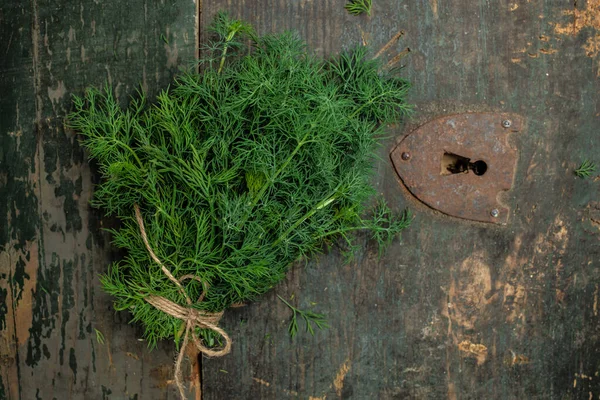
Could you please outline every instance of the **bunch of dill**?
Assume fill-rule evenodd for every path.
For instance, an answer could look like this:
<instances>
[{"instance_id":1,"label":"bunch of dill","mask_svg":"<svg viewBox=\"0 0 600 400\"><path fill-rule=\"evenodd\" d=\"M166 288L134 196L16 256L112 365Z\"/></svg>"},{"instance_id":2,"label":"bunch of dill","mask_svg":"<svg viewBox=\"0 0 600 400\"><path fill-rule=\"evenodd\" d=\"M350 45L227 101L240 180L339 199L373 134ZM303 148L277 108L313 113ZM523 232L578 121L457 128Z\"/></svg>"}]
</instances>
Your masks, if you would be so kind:
<instances>
[{"instance_id":1,"label":"bunch of dill","mask_svg":"<svg viewBox=\"0 0 600 400\"><path fill-rule=\"evenodd\" d=\"M113 244L126 250L125 258L111 265L101 281L106 291L115 296L115 309L128 310L145 326L145 336L151 346L163 338L180 338L182 322L153 307L143 299L152 294L185 306L185 297L153 261L142 240L134 214L134 204L140 207L150 245L163 264L177 277L192 274L200 279L181 282L189 297L196 300L206 289L205 298L191 307L217 313L235 304L254 300L281 281L293 262L321 250L324 244L341 238L352 247L352 232L367 229L382 247L410 223L407 214L394 214L381 199L372 210L366 210L375 192L370 184L376 148L384 124L395 123L410 110L405 101L408 83L381 71L379 62L368 59L364 47L344 53L329 62L313 56L295 34L288 33L258 37L249 25L219 13L211 27L216 38L208 44L208 56L200 62L201 73L183 72L169 90L161 92L154 105L148 105L143 94L124 111L109 90L88 89L83 98L74 97L74 109L69 119L71 127L82 135L82 143L98 165L103 180L97 187L92 204L121 220L120 228L112 230Z\"/></svg>"}]
</instances>

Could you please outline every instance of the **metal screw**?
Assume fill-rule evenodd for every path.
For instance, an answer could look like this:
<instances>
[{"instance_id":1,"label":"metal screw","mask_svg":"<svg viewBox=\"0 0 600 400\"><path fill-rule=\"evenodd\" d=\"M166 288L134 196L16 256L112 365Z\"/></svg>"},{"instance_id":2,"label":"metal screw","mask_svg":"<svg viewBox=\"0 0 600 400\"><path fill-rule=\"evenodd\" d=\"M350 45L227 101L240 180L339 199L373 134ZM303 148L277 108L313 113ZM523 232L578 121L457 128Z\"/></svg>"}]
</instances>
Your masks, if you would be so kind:
<instances>
[{"instance_id":1,"label":"metal screw","mask_svg":"<svg viewBox=\"0 0 600 400\"><path fill-rule=\"evenodd\" d=\"M502 122L502 126L505 128L509 128L512 124L513 123L509 120L503 120Z\"/></svg>"},{"instance_id":2,"label":"metal screw","mask_svg":"<svg viewBox=\"0 0 600 400\"><path fill-rule=\"evenodd\" d=\"M493 209L492 211L491 209L490 215L494 218L495 218L499 217L500 213L498 209Z\"/></svg>"},{"instance_id":3,"label":"metal screw","mask_svg":"<svg viewBox=\"0 0 600 400\"><path fill-rule=\"evenodd\" d=\"M401 155L402 160L406 161L409 160L411 156L410 153L406 152L403 152Z\"/></svg>"}]
</instances>

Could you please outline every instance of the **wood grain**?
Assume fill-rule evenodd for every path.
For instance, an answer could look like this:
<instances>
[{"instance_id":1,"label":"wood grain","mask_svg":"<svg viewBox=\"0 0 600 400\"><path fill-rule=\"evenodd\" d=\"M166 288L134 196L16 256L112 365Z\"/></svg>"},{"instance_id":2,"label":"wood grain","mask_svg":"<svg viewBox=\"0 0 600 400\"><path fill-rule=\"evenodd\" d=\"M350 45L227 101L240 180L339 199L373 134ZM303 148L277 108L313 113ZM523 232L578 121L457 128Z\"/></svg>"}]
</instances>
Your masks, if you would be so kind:
<instances>
[{"instance_id":1,"label":"wood grain","mask_svg":"<svg viewBox=\"0 0 600 400\"><path fill-rule=\"evenodd\" d=\"M81 148L74 133L64 128L64 117L71 107L70 94L81 94L87 86L109 84L124 104L140 85L152 95L167 86L179 66L193 62L197 46L195 5L192 1L174 4L162 1L136 0L123 3L90 1L53 1L33 0L29 2L4 2L0 7L0 156L0 352L1 364L0 399L141 399L176 398L172 383L174 345L166 343L150 353L137 328L128 324L128 313L115 313L110 297L101 291L98 277L117 256L111 250L108 235L101 230L113 223L89 207L94 182L98 177ZM199 396L197 374L193 365L187 365L188 377L195 384L189 394ZM103 334L104 340L97 339L96 330Z\"/></svg>"},{"instance_id":2,"label":"wood grain","mask_svg":"<svg viewBox=\"0 0 600 400\"><path fill-rule=\"evenodd\" d=\"M411 99L416 106L414 116L401 127L390 127L391 140L381 151L382 161L377 168L377 187L396 208L410 207L416 215L412 228L379 260L367 238L363 238L364 248L349 265L335 252L294 268L285 282L258 303L227 312L224 325L234 339L233 354L220 359L202 360L203 399L274 399L368 399L584 399L600 397L600 352L598 307L600 208L598 179L577 180L571 171L586 158L598 161L599 103L599 54L592 48L600 29L593 24L598 15L596 0L560 3L545 0L480 2L424 0L410 1L375 0L372 17L353 17L344 12L343 1L205 1L201 26L205 26L220 8L255 25L261 33L295 29L318 54L333 55L341 49L367 43L374 54L401 30L406 34L385 54L386 60L409 48L400 72L413 83ZM395 141L421 124L444 114L479 111L515 112L527 118L527 129L514 140L520 152L514 189L504 197L514 211L506 228L470 223L440 215L415 201L399 185L387 157ZM295 296L295 304L327 314L331 328L311 336L304 334L291 341L286 331L291 313L274 295Z\"/></svg>"}]
</instances>

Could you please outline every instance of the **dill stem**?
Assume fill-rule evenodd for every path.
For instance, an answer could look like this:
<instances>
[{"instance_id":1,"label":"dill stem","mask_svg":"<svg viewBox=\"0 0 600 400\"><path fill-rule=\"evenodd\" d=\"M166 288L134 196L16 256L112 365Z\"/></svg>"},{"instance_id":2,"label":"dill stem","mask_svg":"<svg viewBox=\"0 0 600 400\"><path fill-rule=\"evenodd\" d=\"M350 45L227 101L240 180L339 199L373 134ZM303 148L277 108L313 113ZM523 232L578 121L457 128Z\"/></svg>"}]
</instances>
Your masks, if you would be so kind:
<instances>
[{"instance_id":1,"label":"dill stem","mask_svg":"<svg viewBox=\"0 0 600 400\"><path fill-rule=\"evenodd\" d=\"M218 71L219 76L220 75L224 66L225 61L228 48L228 42L229 44L228 40L224 45L224 48L222 54Z\"/></svg>"},{"instance_id":2,"label":"dill stem","mask_svg":"<svg viewBox=\"0 0 600 400\"><path fill-rule=\"evenodd\" d=\"M316 212L332 203L338 196L332 195L325 199L320 202L301 218L299 219L293 224L273 243L273 247L276 247L283 240L295 229L305 221L316 213Z\"/></svg>"},{"instance_id":3,"label":"dill stem","mask_svg":"<svg viewBox=\"0 0 600 400\"><path fill-rule=\"evenodd\" d=\"M280 296L281 295L277 295L277 297L293 311L294 315L295 315L297 311L298 310L294 307Z\"/></svg>"},{"instance_id":4,"label":"dill stem","mask_svg":"<svg viewBox=\"0 0 600 400\"><path fill-rule=\"evenodd\" d=\"M250 206L250 213L260 199L264 194L264 193L271 185L279 175L287 166L291 161L300 149L306 142L308 137L312 133L310 132L305 135L292 152L280 167L267 182L263 185L259 191L255 196Z\"/></svg>"},{"instance_id":5,"label":"dill stem","mask_svg":"<svg viewBox=\"0 0 600 400\"><path fill-rule=\"evenodd\" d=\"M123 142L117 139L113 139L116 143L129 152L134 158L140 167L143 168L144 166L139 158L133 149L129 146Z\"/></svg>"},{"instance_id":6,"label":"dill stem","mask_svg":"<svg viewBox=\"0 0 600 400\"><path fill-rule=\"evenodd\" d=\"M373 102L379 98L386 96L393 93L392 91L388 91L380 94L370 99L356 110L353 114L350 115L350 119L351 119L357 116L359 112L367 106L372 104Z\"/></svg>"},{"instance_id":7,"label":"dill stem","mask_svg":"<svg viewBox=\"0 0 600 400\"><path fill-rule=\"evenodd\" d=\"M318 239L320 239L328 236L335 235L339 233L343 233L351 231L362 230L368 229L371 227L365 226L353 226L355 227L351 227L336 229L316 237Z\"/></svg>"}]
</instances>

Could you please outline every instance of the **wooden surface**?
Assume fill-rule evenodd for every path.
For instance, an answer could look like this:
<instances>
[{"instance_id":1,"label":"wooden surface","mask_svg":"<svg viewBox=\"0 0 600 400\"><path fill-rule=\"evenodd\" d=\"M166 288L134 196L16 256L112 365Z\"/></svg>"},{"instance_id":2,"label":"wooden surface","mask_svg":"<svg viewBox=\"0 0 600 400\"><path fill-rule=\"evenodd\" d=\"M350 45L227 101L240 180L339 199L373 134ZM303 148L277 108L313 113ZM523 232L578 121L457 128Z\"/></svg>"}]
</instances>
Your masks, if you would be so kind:
<instances>
[{"instance_id":1,"label":"wooden surface","mask_svg":"<svg viewBox=\"0 0 600 400\"><path fill-rule=\"evenodd\" d=\"M174 4L162 1L138 0L124 2L32 0L28 2L3 1L0 7L0 228L0 399L162 399L177 398L171 384L174 347L167 343L150 353L144 342L138 341L141 331L128 323L128 314L114 312L110 297L101 291L98 279L114 256L102 228L103 222L89 205L94 175L73 133L63 129L63 118L71 106L70 94L81 94L86 86L110 83L124 102L140 84L152 94L166 86L179 66L194 61L196 45L196 6L191 0ZM185 373L196 383L193 368L188 365ZM96 329L104 335L104 341L97 339ZM199 392L197 384L189 393Z\"/></svg>"},{"instance_id":2,"label":"wooden surface","mask_svg":"<svg viewBox=\"0 0 600 400\"><path fill-rule=\"evenodd\" d=\"M408 206L416 215L412 226L380 260L366 237L363 249L349 265L335 252L294 268L283 284L257 304L229 311L222 323L234 340L233 354L221 359L204 359L187 367L191 398L216 399L590 399L600 398L599 283L600 181L576 179L571 171L586 157L600 164L599 148L600 1L553 2L548 0L504 1L374 0L373 16L351 17L343 9L344 0L248 1L204 1L200 24L205 24L221 8L256 25L260 33L296 29L317 53L328 54L366 42L376 51L401 29L406 33L387 55L411 48L402 72L413 84L411 100L416 106L414 117L405 126L390 128L392 137L382 149L376 184L398 210ZM98 276L115 257L101 227L110 223L88 207L95 175L72 133L63 129L62 118L69 108L69 94L109 81L124 102L140 83L151 92L166 86L175 69L195 57L196 5L191 1L166 2L133 0L126 4L86 0L56 2L33 0L25 4L4 2L0 9L0 362L1 376L0 399L167 399L175 396L171 380L174 345L167 343L148 353L137 329L127 324L128 315L113 312L110 298L99 289ZM438 214L415 202L399 185L387 157L396 140L427 120L446 114L469 111L511 111L526 117L528 128L514 140L520 151L514 189L505 199L514 211L508 226L502 228L464 222ZM331 329L291 340L286 332L291 313L274 294L294 296L293 304L327 314ZM105 344L98 343L96 328L104 334Z\"/></svg>"},{"instance_id":3,"label":"wooden surface","mask_svg":"<svg viewBox=\"0 0 600 400\"><path fill-rule=\"evenodd\" d=\"M600 2L596 0L569 2L544 1L374 0L373 17L351 17L344 12L343 1L205 1L203 24L221 7L257 26L260 32L296 29L319 54L330 54L365 41L376 51L401 29L406 33L389 54L411 48L402 73L414 84L410 100L417 105L413 119L405 126L391 129L392 136L401 137L420 124L441 115L470 111L511 111L527 119L527 129L514 140L519 149L517 176L507 201L513 209L510 224L503 228L468 223L442 216L414 202L399 186L387 156L395 139L382 148L377 184L396 208L410 207L415 213L414 224L380 261L368 241L354 263L346 265L336 253L295 268L286 281L259 303L228 312L224 324L234 340L233 354L224 358L202 361L204 400L232 398L247 399L596 399L600 397L599 283L600 181L575 179L572 170L586 158L599 162L600 117L599 94ZM331 329L290 340L286 332L290 312L274 295L295 296L294 304L327 314Z\"/></svg>"}]
</instances>

